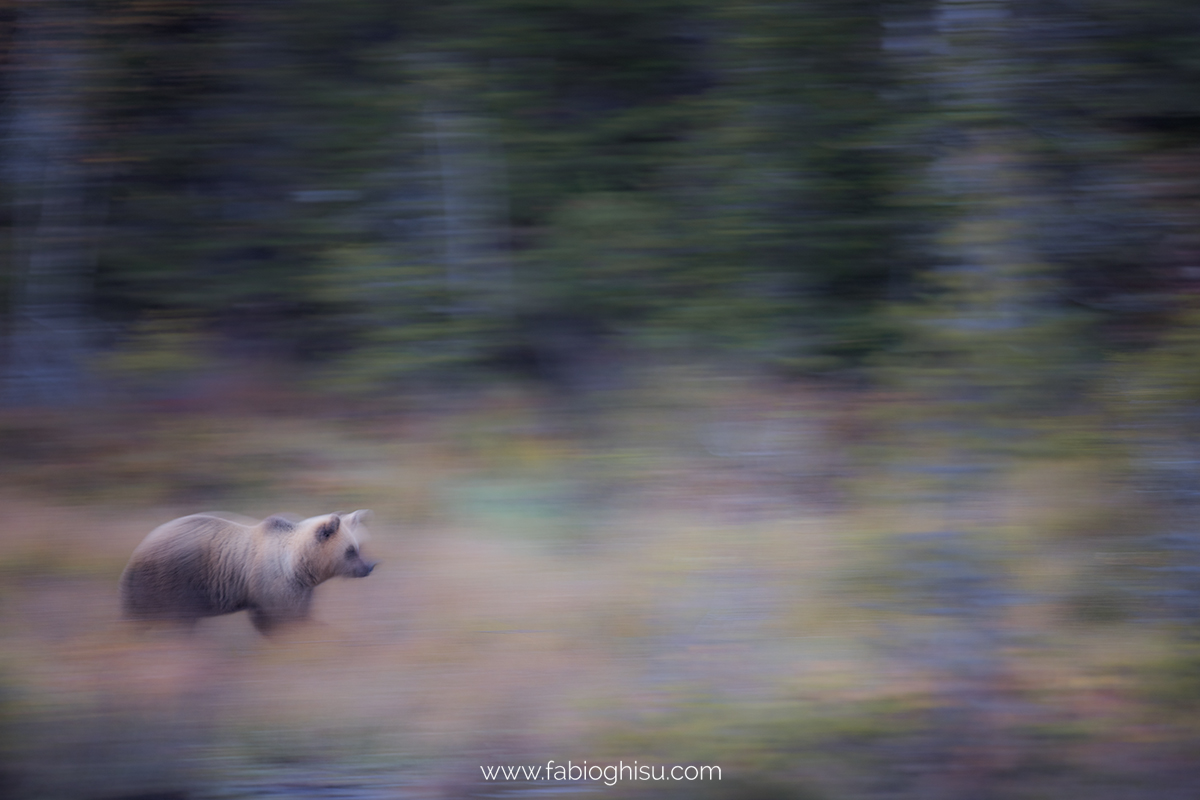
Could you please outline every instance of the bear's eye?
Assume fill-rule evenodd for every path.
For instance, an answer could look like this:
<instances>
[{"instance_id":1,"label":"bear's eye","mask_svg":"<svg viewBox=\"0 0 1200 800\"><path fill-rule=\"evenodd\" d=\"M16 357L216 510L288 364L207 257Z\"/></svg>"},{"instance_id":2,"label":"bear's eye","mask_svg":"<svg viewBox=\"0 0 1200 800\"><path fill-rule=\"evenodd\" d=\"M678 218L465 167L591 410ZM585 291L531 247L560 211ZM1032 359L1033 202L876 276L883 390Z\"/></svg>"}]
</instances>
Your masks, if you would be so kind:
<instances>
[{"instance_id":1,"label":"bear's eye","mask_svg":"<svg viewBox=\"0 0 1200 800\"><path fill-rule=\"evenodd\" d=\"M351 546L347 548L345 552L345 558L350 559L356 555L355 548Z\"/></svg>"}]
</instances>

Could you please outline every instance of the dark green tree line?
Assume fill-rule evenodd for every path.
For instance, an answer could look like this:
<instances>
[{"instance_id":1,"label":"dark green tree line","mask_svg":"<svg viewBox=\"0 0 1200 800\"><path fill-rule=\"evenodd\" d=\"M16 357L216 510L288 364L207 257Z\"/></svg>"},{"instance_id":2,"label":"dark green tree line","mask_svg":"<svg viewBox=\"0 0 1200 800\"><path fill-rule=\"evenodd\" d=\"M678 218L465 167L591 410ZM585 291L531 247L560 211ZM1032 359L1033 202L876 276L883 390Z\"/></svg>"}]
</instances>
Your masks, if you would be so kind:
<instances>
[{"instance_id":1,"label":"dark green tree line","mask_svg":"<svg viewBox=\"0 0 1200 800\"><path fill-rule=\"evenodd\" d=\"M1054 373L1097 365L1107 348L1138 348L1161 337L1192 286L1195 113L1194 13L1174 0L1134 8L1101 0L1073 3L782 0L764 3L477 0L402 7L374 0L253 5L167 0L10 2L3 5L6 155L4 291L7 384L50 379L30 366L67 352L59 378L93 354L194 341L215 352L248 352L321 365L368 389L420 370L504 362L523 350L531 363L569 360L600 343L723 347L790 370L836 370L900 353L963 345L953 324L938 345L919 318L994 300L1044 321L1027 345L1065 344Z\"/></svg>"}]
</instances>

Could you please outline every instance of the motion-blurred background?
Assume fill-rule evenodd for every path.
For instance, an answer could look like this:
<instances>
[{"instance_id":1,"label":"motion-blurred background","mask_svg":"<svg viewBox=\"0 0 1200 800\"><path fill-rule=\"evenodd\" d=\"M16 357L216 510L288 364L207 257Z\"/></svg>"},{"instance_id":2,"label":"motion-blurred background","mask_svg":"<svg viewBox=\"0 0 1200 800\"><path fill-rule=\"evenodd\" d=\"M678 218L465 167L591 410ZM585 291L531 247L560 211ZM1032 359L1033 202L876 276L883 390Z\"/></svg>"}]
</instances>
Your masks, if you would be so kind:
<instances>
[{"instance_id":1,"label":"motion-blurred background","mask_svg":"<svg viewBox=\"0 0 1200 800\"><path fill-rule=\"evenodd\" d=\"M0 798L549 797L564 786L485 783L480 765L615 763L720 765L723 782L569 787L622 797L805 798L1193 798L1200 785L1200 415L1200 8L1190 0L289 0L0 0L0 506ZM158 523L199 510L309 514L373 507L375 575L319 588L316 624L264 643L242 615L203 622L194 637L133 633L117 620L116 579L135 544Z\"/></svg>"}]
</instances>

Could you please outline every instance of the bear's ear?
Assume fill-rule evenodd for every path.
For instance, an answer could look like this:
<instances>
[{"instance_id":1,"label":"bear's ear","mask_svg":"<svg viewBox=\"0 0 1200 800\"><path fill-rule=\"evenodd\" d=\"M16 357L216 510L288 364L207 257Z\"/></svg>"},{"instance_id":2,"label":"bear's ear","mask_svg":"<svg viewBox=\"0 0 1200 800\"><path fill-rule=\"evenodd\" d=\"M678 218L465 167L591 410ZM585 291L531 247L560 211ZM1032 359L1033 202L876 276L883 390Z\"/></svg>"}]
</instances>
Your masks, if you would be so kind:
<instances>
[{"instance_id":1,"label":"bear's ear","mask_svg":"<svg viewBox=\"0 0 1200 800\"><path fill-rule=\"evenodd\" d=\"M332 537L338 530L340 526L340 518L336 515L332 515L330 519L323 523L317 528L316 537L319 541L325 541Z\"/></svg>"},{"instance_id":2,"label":"bear's ear","mask_svg":"<svg viewBox=\"0 0 1200 800\"><path fill-rule=\"evenodd\" d=\"M361 509L355 511L349 515L348 521L349 527L354 528L365 525L373 518L373 511L365 509Z\"/></svg>"},{"instance_id":3,"label":"bear's ear","mask_svg":"<svg viewBox=\"0 0 1200 800\"><path fill-rule=\"evenodd\" d=\"M263 520L261 524L263 529L267 532L272 533L280 533L292 531L295 527L294 523L289 520L285 517L280 515L273 515Z\"/></svg>"}]
</instances>

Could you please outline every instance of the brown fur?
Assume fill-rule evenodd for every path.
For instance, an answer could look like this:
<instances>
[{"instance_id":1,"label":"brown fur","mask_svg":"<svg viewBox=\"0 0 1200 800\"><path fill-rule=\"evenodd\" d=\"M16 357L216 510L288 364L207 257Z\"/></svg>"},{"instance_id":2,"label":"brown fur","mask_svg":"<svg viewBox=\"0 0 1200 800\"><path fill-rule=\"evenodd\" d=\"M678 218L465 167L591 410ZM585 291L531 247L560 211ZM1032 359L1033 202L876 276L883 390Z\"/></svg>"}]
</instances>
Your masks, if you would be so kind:
<instances>
[{"instance_id":1,"label":"brown fur","mask_svg":"<svg viewBox=\"0 0 1200 800\"><path fill-rule=\"evenodd\" d=\"M192 515L171 521L154 530L135 550L119 581L124 615L131 619L180 621L191 625L200 618L248 610L256 628L265 635L282 623L307 619L314 587L334 576L366 577L376 564L362 560L358 536L371 511L361 510L349 515L331 514L295 522L277 515L255 523L251 520L236 521L211 514Z\"/></svg>"}]
</instances>

